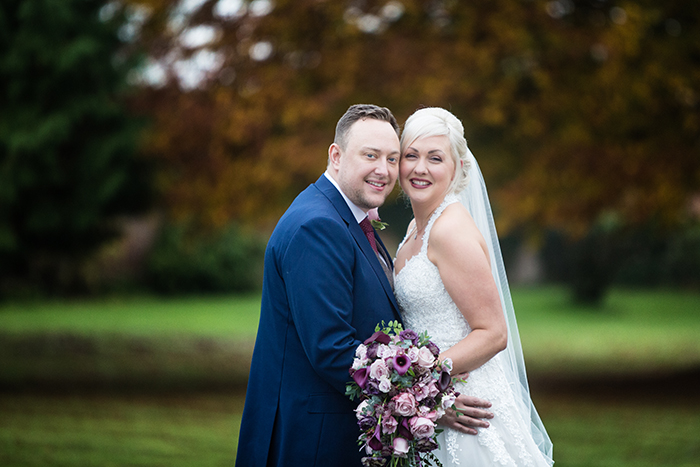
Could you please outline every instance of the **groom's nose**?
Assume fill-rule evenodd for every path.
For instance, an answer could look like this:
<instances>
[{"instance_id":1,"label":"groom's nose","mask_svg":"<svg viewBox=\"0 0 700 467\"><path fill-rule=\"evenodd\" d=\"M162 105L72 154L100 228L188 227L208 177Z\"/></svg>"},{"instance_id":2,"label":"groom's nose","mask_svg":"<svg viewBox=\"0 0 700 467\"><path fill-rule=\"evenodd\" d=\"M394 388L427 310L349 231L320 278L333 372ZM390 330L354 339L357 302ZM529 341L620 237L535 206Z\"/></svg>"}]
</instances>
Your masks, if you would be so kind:
<instances>
[{"instance_id":1,"label":"groom's nose","mask_svg":"<svg viewBox=\"0 0 700 467\"><path fill-rule=\"evenodd\" d=\"M374 170L375 174L379 176L386 177L388 177L389 173L389 168L387 160L384 158L379 158L376 163Z\"/></svg>"}]
</instances>

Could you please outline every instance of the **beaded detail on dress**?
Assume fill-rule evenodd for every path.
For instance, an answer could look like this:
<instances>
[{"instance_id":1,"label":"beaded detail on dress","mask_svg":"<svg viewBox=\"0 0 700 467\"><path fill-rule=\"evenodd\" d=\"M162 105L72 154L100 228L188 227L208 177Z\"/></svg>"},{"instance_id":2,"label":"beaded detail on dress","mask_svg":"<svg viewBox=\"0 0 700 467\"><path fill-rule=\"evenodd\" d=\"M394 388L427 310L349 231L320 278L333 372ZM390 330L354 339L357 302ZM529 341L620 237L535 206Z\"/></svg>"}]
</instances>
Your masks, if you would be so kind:
<instances>
[{"instance_id":1,"label":"beaded detail on dress","mask_svg":"<svg viewBox=\"0 0 700 467\"><path fill-rule=\"evenodd\" d=\"M470 372L467 383L458 383L456 389L461 393L486 399L492 402L492 410L495 416L488 429L479 428L477 449L489 451L478 454L489 461L476 461L473 453L467 452L469 443L473 443L474 436L464 434L448 428L440 436L439 441L445 458L443 465L491 465L516 466L546 465L532 457L540 457L537 449L532 453L534 444L526 442L525 437L529 437L529 424L523 421L515 408L515 401L506 381L501 365L501 360L498 354L479 368ZM420 252L408 260L395 277L395 293L405 327L420 333L426 330L432 341L443 351L448 349L460 341L472 331L469 324L444 287L438 269L427 257L430 232L436 220L449 205L460 201L454 196L448 195L432 215L426 227ZM399 250L403 245L405 238L399 246Z\"/></svg>"}]
</instances>

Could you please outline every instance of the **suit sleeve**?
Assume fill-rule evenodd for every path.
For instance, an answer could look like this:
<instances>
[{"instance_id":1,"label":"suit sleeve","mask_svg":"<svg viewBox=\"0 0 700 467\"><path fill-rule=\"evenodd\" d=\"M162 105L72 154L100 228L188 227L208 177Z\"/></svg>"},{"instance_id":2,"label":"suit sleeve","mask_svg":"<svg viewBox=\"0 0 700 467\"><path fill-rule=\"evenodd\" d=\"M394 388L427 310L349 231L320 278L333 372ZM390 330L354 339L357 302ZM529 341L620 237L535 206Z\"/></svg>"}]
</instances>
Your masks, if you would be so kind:
<instances>
[{"instance_id":1,"label":"suit sleeve","mask_svg":"<svg viewBox=\"0 0 700 467\"><path fill-rule=\"evenodd\" d=\"M356 348L360 343L356 337L356 330L352 324L353 312L353 273L356 250L355 242L344 223L326 218L318 218L301 225L292 238L285 254L283 272L292 318L306 355L318 374L341 393L345 393L345 384L349 379L348 371Z\"/></svg>"}]
</instances>

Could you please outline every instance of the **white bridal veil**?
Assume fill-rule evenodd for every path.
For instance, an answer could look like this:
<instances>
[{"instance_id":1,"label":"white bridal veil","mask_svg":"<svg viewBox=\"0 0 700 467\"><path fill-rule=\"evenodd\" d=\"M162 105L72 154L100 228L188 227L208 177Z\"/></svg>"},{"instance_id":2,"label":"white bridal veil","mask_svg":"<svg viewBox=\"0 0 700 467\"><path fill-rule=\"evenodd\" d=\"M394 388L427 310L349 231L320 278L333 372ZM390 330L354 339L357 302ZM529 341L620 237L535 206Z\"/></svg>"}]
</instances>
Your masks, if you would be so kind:
<instances>
[{"instance_id":1,"label":"white bridal veil","mask_svg":"<svg viewBox=\"0 0 700 467\"><path fill-rule=\"evenodd\" d=\"M501 353L504 363L505 375L513 391L517 406L524 421L529 420L533 439L548 462L552 465L552 444L532 401L530 395L519 334L514 312L510 291L488 195L483 177L477 162L470 150L467 147L467 156L470 163L468 186L461 192L457 194L460 201L469 211L488 246L491 264L492 275L498 287L502 308L508 327L508 341L506 349Z\"/></svg>"}]
</instances>

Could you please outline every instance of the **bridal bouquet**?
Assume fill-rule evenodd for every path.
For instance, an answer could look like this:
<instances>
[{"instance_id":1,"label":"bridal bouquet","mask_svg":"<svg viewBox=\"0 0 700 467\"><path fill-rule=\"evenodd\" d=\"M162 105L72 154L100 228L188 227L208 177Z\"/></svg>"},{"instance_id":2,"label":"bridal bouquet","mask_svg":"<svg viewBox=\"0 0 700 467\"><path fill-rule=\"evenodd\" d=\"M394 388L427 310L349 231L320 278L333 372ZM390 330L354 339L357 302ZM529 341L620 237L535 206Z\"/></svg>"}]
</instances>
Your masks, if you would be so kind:
<instances>
[{"instance_id":1,"label":"bridal bouquet","mask_svg":"<svg viewBox=\"0 0 700 467\"><path fill-rule=\"evenodd\" d=\"M420 466L424 460L430 465L441 465L432 452L438 445L436 438L441 429L436 429L436 422L444 413L446 409L452 407L457 397L450 374L452 363L449 359L438 360L439 350L426 333L419 334L409 329L404 330L399 322L393 320L386 327L377 325L376 332L357 348L354 361L349 371L353 381L346 385L346 394L353 400L359 397L360 403L355 411L361 432L357 443L366 449L367 457L362 457L362 465L367 466Z\"/></svg>"}]
</instances>

